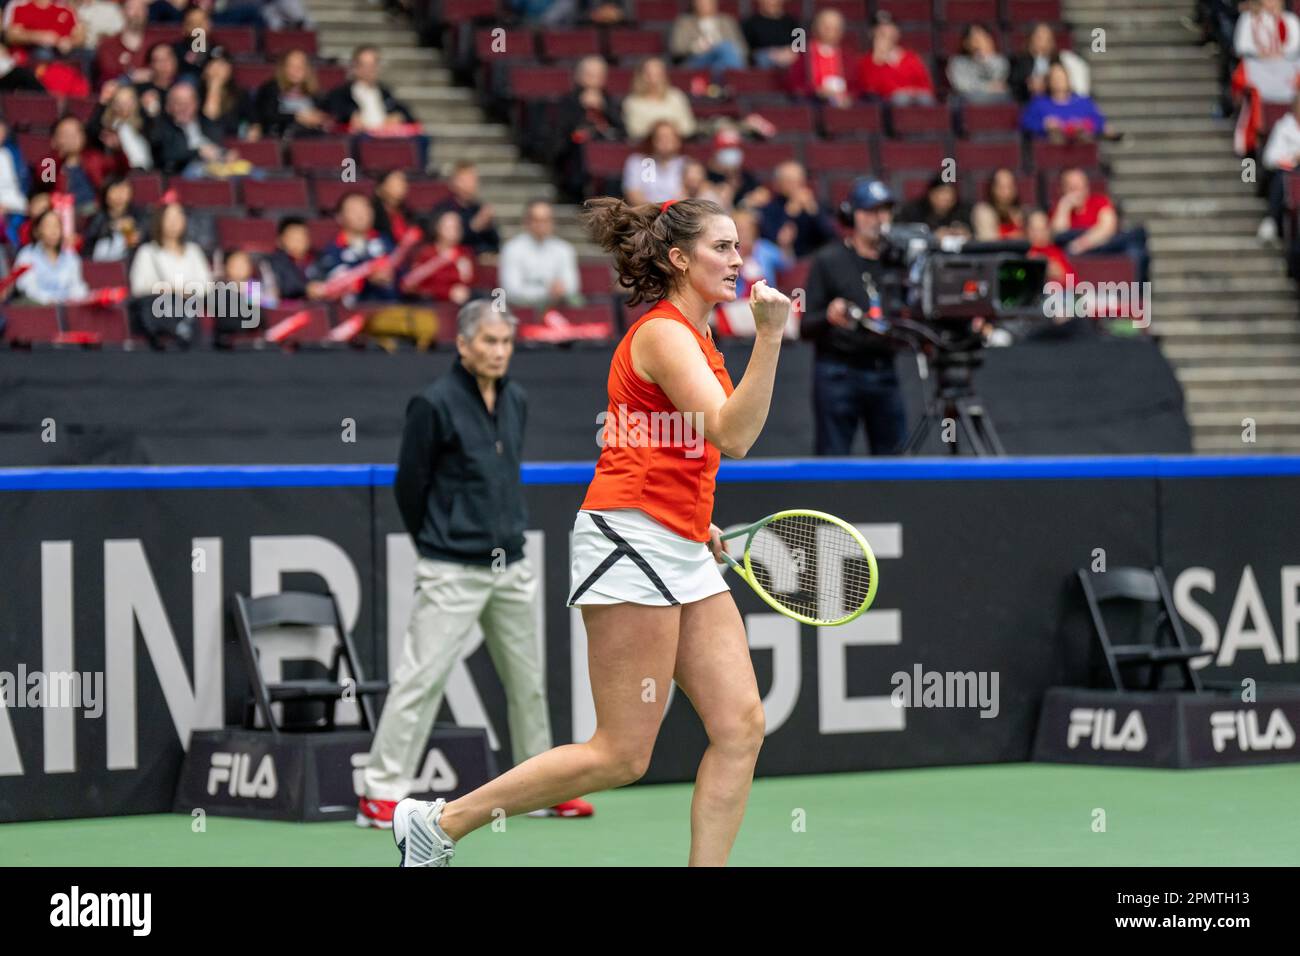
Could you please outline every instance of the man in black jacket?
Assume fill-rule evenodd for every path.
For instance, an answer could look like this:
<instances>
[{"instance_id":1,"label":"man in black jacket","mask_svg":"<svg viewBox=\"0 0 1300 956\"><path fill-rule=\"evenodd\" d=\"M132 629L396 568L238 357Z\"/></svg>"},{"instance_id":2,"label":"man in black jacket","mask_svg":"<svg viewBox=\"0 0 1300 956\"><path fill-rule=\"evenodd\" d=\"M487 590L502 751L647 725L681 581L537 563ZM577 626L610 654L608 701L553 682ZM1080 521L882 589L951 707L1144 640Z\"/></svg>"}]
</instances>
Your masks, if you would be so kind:
<instances>
[{"instance_id":1,"label":"man in black jacket","mask_svg":"<svg viewBox=\"0 0 1300 956\"><path fill-rule=\"evenodd\" d=\"M344 83L325 94L322 103L324 110L340 125L348 128L352 133L364 136L368 133L389 134L402 125L416 123L415 117L408 107L394 95L390 88L380 82L381 72L381 60L379 48L366 44L355 48L350 62L349 77ZM428 164L429 137L421 132L409 136L417 145L419 172L424 172Z\"/></svg>"},{"instance_id":2,"label":"man in black jacket","mask_svg":"<svg viewBox=\"0 0 1300 956\"><path fill-rule=\"evenodd\" d=\"M814 392L815 450L818 455L848 456L860 422L865 426L870 454L880 455L898 454L905 440L905 413L893 348L885 338L863 326L860 317L884 312L888 267L882 260L883 230L891 222L894 197L886 185L879 180L866 178L856 181L842 212L852 217L853 231L843 242L831 243L814 256L807 284L806 311L801 323L801 337L815 341Z\"/></svg>"},{"instance_id":3,"label":"man in black jacket","mask_svg":"<svg viewBox=\"0 0 1300 956\"><path fill-rule=\"evenodd\" d=\"M167 93L165 113L154 119L149 129L149 138L156 170L167 175L179 174L193 176L202 175L205 166L210 163L224 162L235 158L235 154L223 147L220 127L201 113L194 85L187 82L177 82Z\"/></svg>"},{"instance_id":4,"label":"man in black jacket","mask_svg":"<svg viewBox=\"0 0 1300 956\"><path fill-rule=\"evenodd\" d=\"M513 348L515 317L492 310L489 300L476 300L461 307L457 342L460 356L450 371L409 402L394 491L402 518L418 549L415 602L401 657L372 746L357 823L389 829L395 804L408 794L452 669L472 649L468 642L474 624L479 624L506 691L513 754L516 764L552 747L536 618L537 579L524 554L524 531L528 522L519 472L528 407L523 389L505 375ZM591 805L578 799L550 809L559 816L590 816Z\"/></svg>"}]
</instances>

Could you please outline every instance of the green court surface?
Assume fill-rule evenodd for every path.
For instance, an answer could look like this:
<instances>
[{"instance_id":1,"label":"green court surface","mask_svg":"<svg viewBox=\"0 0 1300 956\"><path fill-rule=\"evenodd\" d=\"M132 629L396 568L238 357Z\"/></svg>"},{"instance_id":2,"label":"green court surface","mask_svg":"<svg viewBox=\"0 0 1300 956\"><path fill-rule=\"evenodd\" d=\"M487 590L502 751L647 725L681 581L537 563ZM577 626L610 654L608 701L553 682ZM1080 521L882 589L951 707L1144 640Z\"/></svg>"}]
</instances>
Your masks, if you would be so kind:
<instances>
[{"instance_id":1,"label":"green court surface","mask_svg":"<svg viewBox=\"0 0 1300 956\"><path fill-rule=\"evenodd\" d=\"M766 778L757 780L731 862L735 865L1045 865L1050 866L1137 865L1294 865L1300 862L1300 765L1189 771L1138 770L1037 764L1014 764L879 772ZM206 832L194 833L189 816L164 814L0 825L0 865L395 866L398 858L390 835L346 823L292 824L208 817ZM485 827L457 847L456 866L682 865L688 854L690 784L635 786L591 797L598 811L590 820L510 818L501 833ZM1093 831L1098 809L1105 812L1105 832Z\"/></svg>"}]
</instances>

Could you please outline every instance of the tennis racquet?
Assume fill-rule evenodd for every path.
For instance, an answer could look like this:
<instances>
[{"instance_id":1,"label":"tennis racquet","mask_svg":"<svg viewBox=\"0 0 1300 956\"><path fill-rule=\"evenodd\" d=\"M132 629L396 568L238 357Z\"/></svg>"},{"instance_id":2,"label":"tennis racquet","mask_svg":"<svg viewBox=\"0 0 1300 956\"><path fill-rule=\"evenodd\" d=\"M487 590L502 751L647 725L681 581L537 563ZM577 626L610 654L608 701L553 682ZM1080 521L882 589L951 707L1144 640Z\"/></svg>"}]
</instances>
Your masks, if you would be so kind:
<instances>
[{"instance_id":1,"label":"tennis racquet","mask_svg":"<svg viewBox=\"0 0 1300 956\"><path fill-rule=\"evenodd\" d=\"M743 553L739 561L723 545L723 560L773 609L800 622L817 626L836 626L854 620L873 603L878 583L876 559L863 535L844 520L817 510L788 510L772 514L752 524L720 535L723 542L743 538Z\"/></svg>"}]
</instances>

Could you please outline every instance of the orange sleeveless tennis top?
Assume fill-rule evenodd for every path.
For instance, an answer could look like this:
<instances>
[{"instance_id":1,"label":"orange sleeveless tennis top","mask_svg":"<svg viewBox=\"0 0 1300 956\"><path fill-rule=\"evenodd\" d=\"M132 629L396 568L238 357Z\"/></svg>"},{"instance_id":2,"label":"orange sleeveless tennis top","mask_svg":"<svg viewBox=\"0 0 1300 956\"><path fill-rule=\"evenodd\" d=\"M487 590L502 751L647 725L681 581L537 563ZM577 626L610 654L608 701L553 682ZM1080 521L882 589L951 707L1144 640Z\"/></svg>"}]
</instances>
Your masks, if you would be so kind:
<instances>
[{"instance_id":1,"label":"orange sleeveless tennis top","mask_svg":"<svg viewBox=\"0 0 1300 956\"><path fill-rule=\"evenodd\" d=\"M602 433L603 447L596 464L596 471L581 507L589 511L635 507L676 533L690 540L707 541L713 505L715 481L721 453L703 437L701 416L679 413L659 386L645 381L633 368L631 349L633 338L642 325L653 318L669 318L682 323L693 333L713 372L729 397L734 386L725 368L723 357L710 338L701 335L681 311L664 299L631 326L614 352L608 382L609 403Z\"/></svg>"}]
</instances>

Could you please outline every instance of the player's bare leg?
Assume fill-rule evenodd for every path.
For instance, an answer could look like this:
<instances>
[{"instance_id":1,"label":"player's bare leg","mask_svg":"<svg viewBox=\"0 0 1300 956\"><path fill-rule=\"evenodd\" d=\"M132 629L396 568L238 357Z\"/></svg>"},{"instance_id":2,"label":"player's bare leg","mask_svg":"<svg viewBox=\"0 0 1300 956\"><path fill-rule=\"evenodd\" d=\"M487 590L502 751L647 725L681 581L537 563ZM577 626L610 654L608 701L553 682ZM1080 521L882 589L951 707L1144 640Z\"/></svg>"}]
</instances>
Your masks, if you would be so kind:
<instances>
[{"instance_id":1,"label":"player's bare leg","mask_svg":"<svg viewBox=\"0 0 1300 956\"><path fill-rule=\"evenodd\" d=\"M754 767L765 733L764 715L743 623L730 591L683 606L675 681L691 700L704 725L710 741L698 768L692 803L690 866L725 865L742 821L752 783Z\"/></svg>"},{"instance_id":2,"label":"player's bare leg","mask_svg":"<svg viewBox=\"0 0 1300 956\"><path fill-rule=\"evenodd\" d=\"M681 608L618 604L584 606L582 610L588 638L588 663L598 729L587 742L557 747L531 758L474 791L447 804L438 823L453 841L492 821L495 815L511 816L555 804L579 795L619 787L640 778L648 765L665 706L676 659Z\"/></svg>"}]
</instances>

